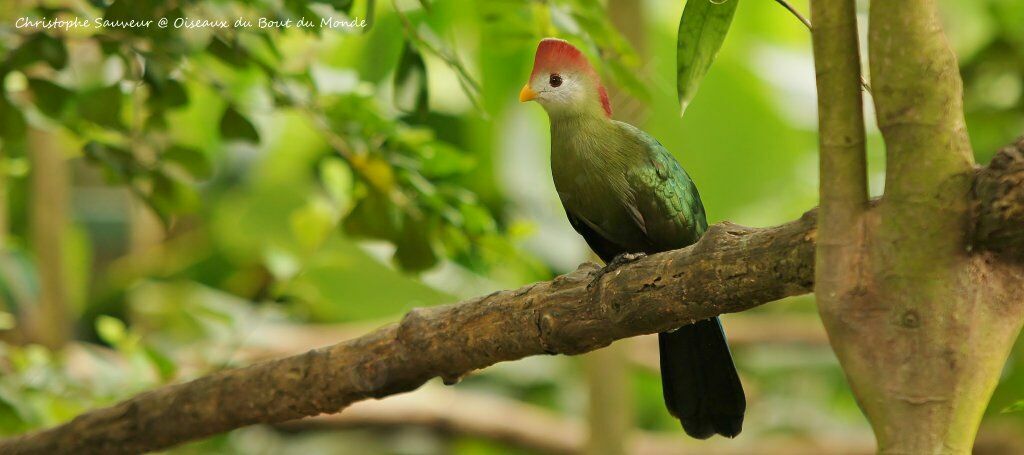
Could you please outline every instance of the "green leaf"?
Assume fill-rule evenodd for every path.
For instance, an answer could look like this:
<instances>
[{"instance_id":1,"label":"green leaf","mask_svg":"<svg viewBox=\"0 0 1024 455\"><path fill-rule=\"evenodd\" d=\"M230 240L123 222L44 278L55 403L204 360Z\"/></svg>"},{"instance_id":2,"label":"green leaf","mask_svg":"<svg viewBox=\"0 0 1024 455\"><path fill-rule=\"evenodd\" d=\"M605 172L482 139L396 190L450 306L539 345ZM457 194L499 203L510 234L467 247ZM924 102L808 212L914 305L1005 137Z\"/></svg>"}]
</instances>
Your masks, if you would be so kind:
<instances>
[{"instance_id":1,"label":"green leaf","mask_svg":"<svg viewBox=\"0 0 1024 455\"><path fill-rule=\"evenodd\" d=\"M430 179L441 179L466 174L474 168L475 161L472 157L445 143L435 141L417 148L420 170L423 175Z\"/></svg>"},{"instance_id":2,"label":"green leaf","mask_svg":"<svg viewBox=\"0 0 1024 455\"><path fill-rule=\"evenodd\" d=\"M185 146L177 145L173 145L161 154L161 160L166 163L170 163L179 166L195 179L205 179L210 177L213 172L211 162L204 153L197 149Z\"/></svg>"},{"instance_id":3,"label":"green leaf","mask_svg":"<svg viewBox=\"0 0 1024 455\"><path fill-rule=\"evenodd\" d=\"M17 69L39 61L44 61L53 68L59 70L64 68L67 63L67 53L64 42L44 32L38 32L30 36L16 49L9 54L2 66L8 69Z\"/></svg>"},{"instance_id":4,"label":"green leaf","mask_svg":"<svg viewBox=\"0 0 1024 455\"><path fill-rule=\"evenodd\" d=\"M324 160L320 163L319 170L320 181L325 191L340 213L346 215L351 208L354 178L352 171L346 162L339 158L335 157L331 157Z\"/></svg>"},{"instance_id":5,"label":"green leaf","mask_svg":"<svg viewBox=\"0 0 1024 455\"><path fill-rule=\"evenodd\" d=\"M358 202L344 221L343 225L345 232L351 236L385 240L394 240L401 234L402 215L400 210L383 194L373 191Z\"/></svg>"},{"instance_id":6,"label":"green leaf","mask_svg":"<svg viewBox=\"0 0 1024 455\"><path fill-rule=\"evenodd\" d=\"M233 106L228 106L220 120L219 128L222 138L229 140L240 140L255 143L259 143L259 136L254 125L246 118Z\"/></svg>"},{"instance_id":7,"label":"green leaf","mask_svg":"<svg viewBox=\"0 0 1024 455\"><path fill-rule=\"evenodd\" d=\"M127 328L122 320L106 315L99 315L96 320L96 331L101 340L109 344L116 346L126 338L127 334Z\"/></svg>"},{"instance_id":8,"label":"green leaf","mask_svg":"<svg viewBox=\"0 0 1024 455\"><path fill-rule=\"evenodd\" d=\"M245 67L249 62L249 56L247 51L237 42L229 43L222 38L218 36L212 39L207 49L208 52L224 62L235 67Z\"/></svg>"},{"instance_id":9,"label":"green leaf","mask_svg":"<svg viewBox=\"0 0 1024 455\"><path fill-rule=\"evenodd\" d=\"M740 0L687 0L679 25L677 48L677 90L682 115L693 98L703 77L707 72L723 43L738 4Z\"/></svg>"},{"instance_id":10,"label":"green leaf","mask_svg":"<svg viewBox=\"0 0 1024 455\"><path fill-rule=\"evenodd\" d=\"M164 66L153 59L147 59L145 63L145 70L143 75L143 79L150 88L150 94L147 100L147 105L154 110L160 110L184 106L188 101L187 91L182 83L169 77L167 69Z\"/></svg>"},{"instance_id":11,"label":"green leaf","mask_svg":"<svg viewBox=\"0 0 1024 455\"><path fill-rule=\"evenodd\" d=\"M9 156L7 157L0 158L0 176L19 178L27 175L31 167L29 161L26 157L19 157Z\"/></svg>"},{"instance_id":12,"label":"green leaf","mask_svg":"<svg viewBox=\"0 0 1024 455\"><path fill-rule=\"evenodd\" d=\"M138 165L129 151L118 147L94 141L91 141L83 146L83 154L87 161L101 166L108 182L113 183L122 183L130 181L138 170Z\"/></svg>"},{"instance_id":13,"label":"green leaf","mask_svg":"<svg viewBox=\"0 0 1024 455\"><path fill-rule=\"evenodd\" d=\"M146 201L159 217L165 226L169 226L173 215L178 213L191 211L199 204L198 196L192 188L160 171L151 173L152 185L152 190Z\"/></svg>"},{"instance_id":14,"label":"green leaf","mask_svg":"<svg viewBox=\"0 0 1024 455\"><path fill-rule=\"evenodd\" d=\"M86 91L80 94L77 105L78 114L84 119L101 126L116 129L124 129L121 116L123 95L117 83L109 86Z\"/></svg>"},{"instance_id":15,"label":"green leaf","mask_svg":"<svg viewBox=\"0 0 1024 455\"><path fill-rule=\"evenodd\" d=\"M373 27L375 19L375 10L376 12L375 0L366 0L366 5L364 10L365 18L367 26L363 28L361 33L366 33Z\"/></svg>"},{"instance_id":16,"label":"green leaf","mask_svg":"<svg viewBox=\"0 0 1024 455\"><path fill-rule=\"evenodd\" d=\"M15 142L24 138L26 127L26 122L24 117L20 110L7 99L1 91L0 94L0 137L6 142Z\"/></svg>"},{"instance_id":17,"label":"green leaf","mask_svg":"<svg viewBox=\"0 0 1024 455\"><path fill-rule=\"evenodd\" d=\"M155 368L163 381L168 381L173 379L177 372L177 367L171 358L158 350L150 346L145 346L143 351L146 357Z\"/></svg>"},{"instance_id":18,"label":"green leaf","mask_svg":"<svg viewBox=\"0 0 1024 455\"><path fill-rule=\"evenodd\" d=\"M299 247L306 253L312 253L318 249L336 226L336 218L334 209L322 198L314 198L302 207L295 210L289 216L290 229Z\"/></svg>"},{"instance_id":19,"label":"green leaf","mask_svg":"<svg viewBox=\"0 0 1024 455\"><path fill-rule=\"evenodd\" d=\"M430 268L437 264L439 260L430 235L430 222L418 216L407 215L403 223L402 232L395 242L396 248L394 259L403 270L410 271L422 271Z\"/></svg>"},{"instance_id":20,"label":"green leaf","mask_svg":"<svg viewBox=\"0 0 1024 455\"><path fill-rule=\"evenodd\" d=\"M151 197L155 206L160 209L163 213L168 214L184 209L188 208L190 202L187 193L187 188L181 183L164 173L158 172L152 175L153 181L153 185Z\"/></svg>"},{"instance_id":21,"label":"green leaf","mask_svg":"<svg viewBox=\"0 0 1024 455\"><path fill-rule=\"evenodd\" d=\"M56 119L60 118L67 103L74 95L72 91L48 80L31 78L28 82L29 87L34 95L35 104L40 111L49 117Z\"/></svg>"},{"instance_id":22,"label":"green leaf","mask_svg":"<svg viewBox=\"0 0 1024 455\"><path fill-rule=\"evenodd\" d=\"M1019 412L1024 411L1024 400L1019 400L1006 408L1002 410L1002 413L1006 413Z\"/></svg>"},{"instance_id":23,"label":"green leaf","mask_svg":"<svg viewBox=\"0 0 1024 455\"><path fill-rule=\"evenodd\" d=\"M481 235L495 232L497 228L496 223L491 213L481 206L473 204L460 204L460 210L463 220L463 229L468 233L472 235Z\"/></svg>"},{"instance_id":24,"label":"green leaf","mask_svg":"<svg viewBox=\"0 0 1024 455\"><path fill-rule=\"evenodd\" d=\"M427 114L429 97L425 64L421 55L410 43L406 41L395 73L393 82L395 107L400 111L422 115Z\"/></svg>"}]
</instances>

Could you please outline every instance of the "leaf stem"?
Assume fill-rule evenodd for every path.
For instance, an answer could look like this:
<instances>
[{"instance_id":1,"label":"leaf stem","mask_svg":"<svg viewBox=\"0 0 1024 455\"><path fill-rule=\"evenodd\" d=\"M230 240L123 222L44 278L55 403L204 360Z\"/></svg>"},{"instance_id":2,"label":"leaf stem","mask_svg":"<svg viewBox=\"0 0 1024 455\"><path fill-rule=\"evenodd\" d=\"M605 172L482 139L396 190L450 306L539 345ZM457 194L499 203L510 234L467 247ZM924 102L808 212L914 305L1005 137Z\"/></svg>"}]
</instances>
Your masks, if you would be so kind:
<instances>
[{"instance_id":1,"label":"leaf stem","mask_svg":"<svg viewBox=\"0 0 1024 455\"><path fill-rule=\"evenodd\" d=\"M794 7L785 0L776 0L776 2L785 8L793 15L805 25L809 31L812 27L811 22L804 16Z\"/></svg>"},{"instance_id":2,"label":"leaf stem","mask_svg":"<svg viewBox=\"0 0 1024 455\"><path fill-rule=\"evenodd\" d=\"M804 24L809 31L812 30L812 25L809 19L808 19L794 7L785 0L774 0L786 9L803 24ZM864 76L860 76L861 86L865 92L871 94L871 88Z\"/></svg>"}]
</instances>

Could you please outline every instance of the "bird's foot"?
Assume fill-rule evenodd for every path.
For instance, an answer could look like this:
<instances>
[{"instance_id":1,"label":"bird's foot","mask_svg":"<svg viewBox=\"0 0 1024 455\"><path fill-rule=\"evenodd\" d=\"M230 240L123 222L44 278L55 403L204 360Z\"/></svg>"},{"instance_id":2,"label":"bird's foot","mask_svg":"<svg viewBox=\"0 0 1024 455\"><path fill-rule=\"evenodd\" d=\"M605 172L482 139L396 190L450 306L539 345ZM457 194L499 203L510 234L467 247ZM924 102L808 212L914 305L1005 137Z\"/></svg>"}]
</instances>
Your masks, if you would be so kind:
<instances>
[{"instance_id":1,"label":"bird's foot","mask_svg":"<svg viewBox=\"0 0 1024 455\"><path fill-rule=\"evenodd\" d=\"M597 271L591 281L591 285L598 283L603 276L617 269L622 266L638 260L646 256L646 253L621 253L613 258L613 259L602 268Z\"/></svg>"}]
</instances>

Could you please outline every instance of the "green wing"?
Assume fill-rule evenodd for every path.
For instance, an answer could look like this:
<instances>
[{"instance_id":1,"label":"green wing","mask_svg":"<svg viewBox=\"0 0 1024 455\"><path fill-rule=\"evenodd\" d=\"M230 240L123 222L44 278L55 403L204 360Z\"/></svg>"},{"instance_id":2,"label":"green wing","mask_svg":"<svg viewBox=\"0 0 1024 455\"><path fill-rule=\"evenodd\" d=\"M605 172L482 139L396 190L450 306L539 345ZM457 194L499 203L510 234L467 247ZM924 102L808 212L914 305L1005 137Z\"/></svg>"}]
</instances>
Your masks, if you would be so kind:
<instances>
[{"instance_id":1,"label":"green wing","mask_svg":"<svg viewBox=\"0 0 1024 455\"><path fill-rule=\"evenodd\" d=\"M660 252L684 247L696 242L707 228L706 215L695 184L675 158L656 140L639 129L623 123L629 132L637 137L647 147L647 156L645 161L632 169L627 176L627 180L633 192L632 202L628 208L635 221L645 233L649 240Z\"/></svg>"}]
</instances>

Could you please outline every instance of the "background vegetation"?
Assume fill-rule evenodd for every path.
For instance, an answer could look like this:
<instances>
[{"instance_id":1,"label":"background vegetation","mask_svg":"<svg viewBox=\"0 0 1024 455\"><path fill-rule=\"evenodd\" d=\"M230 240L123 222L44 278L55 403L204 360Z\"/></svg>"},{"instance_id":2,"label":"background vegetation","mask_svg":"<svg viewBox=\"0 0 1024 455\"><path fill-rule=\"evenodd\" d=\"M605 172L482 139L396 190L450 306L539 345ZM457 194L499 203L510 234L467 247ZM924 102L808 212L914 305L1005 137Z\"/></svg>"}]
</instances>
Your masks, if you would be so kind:
<instances>
[{"instance_id":1,"label":"background vegetation","mask_svg":"<svg viewBox=\"0 0 1024 455\"><path fill-rule=\"evenodd\" d=\"M0 191L0 286L2 337L0 348L0 434L10 435L65 421L78 413L162 384L333 341L396 318L413 307L440 304L548 278L591 258L585 245L566 222L549 177L547 117L537 105L520 105L515 96L529 73L537 40L548 35L570 39L589 53L612 90L616 117L637 123L673 151L697 183L710 218L761 227L788 221L817 203L815 93L809 34L800 23L772 0L744 1L716 62L680 121L676 93L676 33L683 1L601 2L594 0L255 1L9 1L0 7ZM724 319L750 400L746 429L736 442L717 441L710 447L772 447L800 443L855 451L873 448L871 434L822 335L811 295ZM960 59L971 140L981 163L1024 130L1024 6L1011 0L945 0L946 28ZM392 424L372 429L249 428L172 450L178 452L500 453L518 450L485 437ZM565 420L584 420L595 375L586 375L588 359L549 357L504 364L467 378L453 390L519 402L554 413ZM238 18L363 17L370 26L350 29L15 28L18 17L234 19ZM628 371L622 401L608 412L624 413L644 435L680 436L681 431L664 410L650 345L638 341L622 356L591 365ZM1024 413L1012 410L1024 394L1024 345L1018 343L989 408L978 446L994 451L1024 449ZM880 195L884 162L880 137L869 121L871 192ZM467 403L454 394L441 396L451 408ZM702 446L682 441L679 450Z\"/></svg>"}]
</instances>

